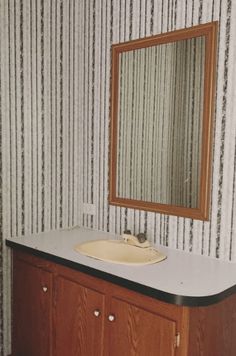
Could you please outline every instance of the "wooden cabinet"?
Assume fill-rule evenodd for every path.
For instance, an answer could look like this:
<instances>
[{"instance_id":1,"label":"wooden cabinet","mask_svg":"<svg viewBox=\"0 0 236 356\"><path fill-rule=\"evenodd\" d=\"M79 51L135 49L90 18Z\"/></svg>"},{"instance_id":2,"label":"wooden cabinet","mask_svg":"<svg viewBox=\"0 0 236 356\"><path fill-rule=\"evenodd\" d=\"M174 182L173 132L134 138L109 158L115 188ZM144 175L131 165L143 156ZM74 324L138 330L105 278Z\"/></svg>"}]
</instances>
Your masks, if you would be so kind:
<instances>
[{"instance_id":1,"label":"wooden cabinet","mask_svg":"<svg viewBox=\"0 0 236 356\"><path fill-rule=\"evenodd\" d=\"M175 320L171 320L164 316L158 314L158 309L153 310L145 305L143 307L133 301L128 302L122 299L113 296L110 306L110 317L112 317L108 328L109 336L108 334L109 345L108 349L113 351L109 353L114 356L129 356L134 355L141 356L145 355L154 356L159 356L164 355L175 356L177 328Z\"/></svg>"},{"instance_id":2,"label":"wooden cabinet","mask_svg":"<svg viewBox=\"0 0 236 356\"><path fill-rule=\"evenodd\" d=\"M64 268L60 268L60 274L55 277L54 296L54 320L53 355L58 356L92 355L97 356L103 355L104 306L105 302L105 295L94 287L87 287L81 284L80 275Z\"/></svg>"},{"instance_id":3,"label":"wooden cabinet","mask_svg":"<svg viewBox=\"0 0 236 356\"><path fill-rule=\"evenodd\" d=\"M37 264L29 258L22 259L16 257L14 260L13 306L13 354L19 356L33 355L40 356L50 355L52 316L52 272L46 269L45 261L41 267L38 259Z\"/></svg>"},{"instance_id":4,"label":"wooden cabinet","mask_svg":"<svg viewBox=\"0 0 236 356\"><path fill-rule=\"evenodd\" d=\"M170 305L163 310L162 303L157 303L150 298L144 297L120 287L78 272L62 266L57 266L57 275L55 276L54 317L54 326L55 324L53 355L58 356L66 355L71 356L80 355L97 356L101 355L120 356L138 356L149 355L162 356L165 349L165 355L171 356L175 356L177 328L176 315L172 316L174 307Z\"/></svg>"},{"instance_id":5,"label":"wooden cabinet","mask_svg":"<svg viewBox=\"0 0 236 356\"><path fill-rule=\"evenodd\" d=\"M61 265L15 250L14 255L13 310L13 356L145 356L235 356L236 352L235 336L236 332L236 296L234 295L217 304L207 307L196 307L192 308L165 303L91 276Z\"/></svg>"}]
</instances>

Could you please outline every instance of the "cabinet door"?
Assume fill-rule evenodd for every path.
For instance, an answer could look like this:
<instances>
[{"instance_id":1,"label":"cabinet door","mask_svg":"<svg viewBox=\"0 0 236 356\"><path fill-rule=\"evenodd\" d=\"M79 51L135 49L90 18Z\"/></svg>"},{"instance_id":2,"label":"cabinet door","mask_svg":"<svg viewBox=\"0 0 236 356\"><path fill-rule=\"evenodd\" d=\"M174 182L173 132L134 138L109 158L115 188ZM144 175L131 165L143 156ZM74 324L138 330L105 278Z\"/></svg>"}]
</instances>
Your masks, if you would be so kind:
<instances>
[{"instance_id":1,"label":"cabinet door","mask_svg":"<svg viewBox=\"0 0 236 356\"><path fill-rule=\"evenodd\" d=\"M103 331L104 319L103 315L104 305L104 294L86 287L79 284L77 280L64 276L56 276L55 290L54 321L54 325L56 325L54 332L54 356L96 356L103 355Z\"/></svg>"},{"instance_id":2,"label":"cabinet door","mask_svg":"<svg viewBox=\"0 0 236 356\"><path fill-rule=\"evenodd\" d=\"M152 311L131 304L113 297L111 302L110 311L107 316L107 325L109 345L108 347L109 355L116 356L142 356L146 355L151 356L174 356L175 352L176 322L163 317Z\"/></svg>"},{"instance_id":3,"label":"cabinet door","mask_svg":"<svg viewBox=\"0 0 236 356\"><path fill-rule=\"evenodd\" d=\"M13 291L13 355L20 356L46 356L50 355L51 315L52 275L51 273L41 268L32 265L23 260L14 257L14 269L13 274L14 278Z\"/></svg>"}]
</instances>

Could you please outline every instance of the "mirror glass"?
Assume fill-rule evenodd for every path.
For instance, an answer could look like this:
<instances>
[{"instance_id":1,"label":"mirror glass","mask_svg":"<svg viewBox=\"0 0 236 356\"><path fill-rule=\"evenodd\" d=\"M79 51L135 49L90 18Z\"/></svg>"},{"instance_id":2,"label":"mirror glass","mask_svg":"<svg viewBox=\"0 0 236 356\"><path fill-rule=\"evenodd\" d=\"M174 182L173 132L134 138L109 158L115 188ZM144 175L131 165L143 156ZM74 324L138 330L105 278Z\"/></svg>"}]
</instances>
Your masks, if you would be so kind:
<instances>
[{"instance_id":1,"label":"mirror glass","mask_svg":"<svg viewBox=\"0 0 236 356\"><path fill-rule=\"evenodd\" d=\"M206 199L209 180L209 173L202 171L209 168L210 151L212 94L214 74L210 64L214 67L214 57L215 46L212 34L216 23L213 23L150 38L117 45L113 47L112 107L111 162L110 202L113 204L191 217L197 212L196 218L206 219L207 215L206 208L202 206ZM212 38L210 42L209 32Z\"/></svg>"},{"instance_id":2,"label":"mirror glass","mask_svg":"<svg viewBox=\"0 0 236 356\"><path fill-rule=\"evenodd\" d=\"M200 167L202 128L203 94L205 50L205 37L201 37L124 52L119 57L118 127L116 191L119 197L167 204L171 204L195 208L198 206Z\"/></svg>"}]
</instances>

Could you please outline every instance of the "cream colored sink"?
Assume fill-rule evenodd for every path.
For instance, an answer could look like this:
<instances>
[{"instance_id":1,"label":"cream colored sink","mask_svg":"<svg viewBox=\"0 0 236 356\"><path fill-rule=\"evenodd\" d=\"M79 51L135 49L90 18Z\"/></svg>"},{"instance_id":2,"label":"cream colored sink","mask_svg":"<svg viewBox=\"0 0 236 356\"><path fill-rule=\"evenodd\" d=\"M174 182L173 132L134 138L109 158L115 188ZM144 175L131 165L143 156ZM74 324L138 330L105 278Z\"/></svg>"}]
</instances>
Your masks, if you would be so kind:
<instances>
[{"instance_id":1,"label":"cream colored sink","mask_svg":"<svg viewBox=\"0 0 236 356\"><path fill-rule=\"evenodd\" d=\"M163 260L167 257L155 249L151 247L143 248L137 247L124 242L121 240L95 240L76 245L75 250L80 253L89 257L109 262L128 265L144 265L153 264Z\"/></svg>"}]
</instances>

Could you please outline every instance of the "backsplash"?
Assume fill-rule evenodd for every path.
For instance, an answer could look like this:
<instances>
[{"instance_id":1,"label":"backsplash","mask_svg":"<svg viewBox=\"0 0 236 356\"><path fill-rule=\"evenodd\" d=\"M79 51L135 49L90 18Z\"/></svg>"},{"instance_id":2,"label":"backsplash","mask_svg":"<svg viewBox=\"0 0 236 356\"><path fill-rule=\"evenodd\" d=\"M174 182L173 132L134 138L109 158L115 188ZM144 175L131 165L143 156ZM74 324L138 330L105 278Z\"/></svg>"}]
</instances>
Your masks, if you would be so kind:
<instances>
[{"instance_id":1,"label":"backsplash","mask_svg":"<svg viewBox=\"0 0 236 356\"><path fill-rule=\"evenodd\" d=\"M147 0L128 1L101 0L97 1L75 0L1 0L0 5L1 47L0 56L1 66L0 89L0 114L2 133L2 167L0 181L1 204L0 217L0 354L3 354L2 335L5 329L5 351L10 347L9 324L10 320L7 277L8 273L7 254L3 252L2 237L17 236L23 234L70 227L78 224L100 230L120 233L127 227L134 233L146 231L150 240L166 245L195 253L214 256L227 260L236 261L236 187L236 144L235 140L236 122L236 89L235 45L236 37L236 3L231 0L195 0L191 1ZM219 19L219 37L213 162L211 215L209 222L205 222L110 206L108 202L108 184L109 128L111 44L207 22ZM95 204L95 216L83 214L84 203ZM2 260L4 260L5 275L4 302L5 315L3 320Z\"/></svg>"}]
</instances>

